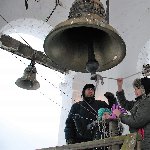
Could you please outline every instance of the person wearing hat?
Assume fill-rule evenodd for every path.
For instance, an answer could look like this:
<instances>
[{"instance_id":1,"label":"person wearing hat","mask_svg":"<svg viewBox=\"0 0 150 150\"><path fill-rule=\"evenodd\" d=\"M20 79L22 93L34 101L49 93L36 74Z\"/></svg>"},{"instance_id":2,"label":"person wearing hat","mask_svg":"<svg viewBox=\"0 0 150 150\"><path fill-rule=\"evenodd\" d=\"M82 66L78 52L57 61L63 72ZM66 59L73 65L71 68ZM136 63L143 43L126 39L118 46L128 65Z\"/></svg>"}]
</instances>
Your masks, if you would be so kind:
<instances>
[{"instance_id":1,"label":"person wearing hat","mask_svg":"<svg viewBox=\"0 0 150 150\"><path fill-rule=\"evenodd\" d=\"M116 116L113 116L112 113L113 108L111 110L107 108L100 108L98 111L98 121L93 128L95 128L95 133L93 139L96 140L108 138L112 136L110 130L110 121L115 120L115 122L117 121L118 125L117 130L118 128L118 132L116 129L115 131L115 136L119 136L122 135L124 129L122 123L121 124L119 120L117 120L116 121ZM103 146L101 147L96 148L93 150L109 150L112 148L108 146ZM113 104L113 107L115 106L119 109L120 109L122 113L125 113L125 110L121 108L118 104ZM121 149L121 144L120 147Z\"/></svg>"},{"instance_id":2,"label":"person wearing hat","mask_svg":"<svg viewBox=\"0 0 150 150\"><path fill-rule=\"evenodd\" d=\"M135 92L135 97L136 95L135 101L127 101L125 95L124 91L122 88L123 83L123 79L122 78L118 78L117 81L118 89L117 93L117 97L122 107L123 107L131 113L130 115L126 114L121 114L120 110L119 109L115 109L113 110L113 114L114 114L121 119L121 122L129 126L129 129L131 133L136 132L141 134L143 141L142 139L141 146L141 150L150 150L150 109L150 79L146 77L143 78L134 80L133 85Z\"/></svg>"},{"instance_id":3,"label":"person wearing hat","mask_svg":"<svg viewBox=\"0 0 150 150\"><path fill-rule=\"evenodd\" d=\"M88 130L88 125L92 123L93 121L98 119L98 110L101 108L107 108L111 109L112 106L115 102L116 104L116 99L113 98L115 97L111 97L108 100L109 105L104 101L99 100L95 100L95 86L92 84L87 84L83 87L81 98L82 96L82 101L77 102L73 104L70 111L67 119L66 120L66 125L64 130L65 134L66 143L68 144L72 144L77 143L91 141L93 140L93 130L89 129ZM106 95L107 97L107 92Z\"/></svg>"}]
</instances>

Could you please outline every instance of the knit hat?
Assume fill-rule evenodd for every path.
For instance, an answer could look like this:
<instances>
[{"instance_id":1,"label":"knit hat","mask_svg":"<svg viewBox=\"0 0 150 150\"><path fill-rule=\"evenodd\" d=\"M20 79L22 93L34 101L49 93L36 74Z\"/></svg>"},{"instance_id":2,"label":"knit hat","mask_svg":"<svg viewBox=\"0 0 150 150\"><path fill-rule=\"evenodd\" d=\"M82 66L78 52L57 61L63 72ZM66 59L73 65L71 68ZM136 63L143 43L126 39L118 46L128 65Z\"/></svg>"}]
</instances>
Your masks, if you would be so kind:
<instances>
[{"instance_id":1,"label":"knit hat","mask_svg":"<svg viewBox=\"0 0 150 150\"><path fill-rule=\"evenodd\" d=\"M107 113L111 114L111 111L107 108L100 108L98 111L98 119L101 120L102 120L102 117L105 112L109 112Z\"/></svg>"},{"instance_id":2,"label":"knit hat","mask_svg":"<svg viewBox=\"0 0 150 150\"><path fill-rule=\"evenodd\" d=\"M85 97L85 90L89 88L92 88L95 92L95 86L92 84L86 84L83 88L82 92L82 96Z\"/></svg>"},{"instance_id":3,"label":"knit hat","mask_svg":"<svg viewBox=\"0 0 150 150\"><path fill-rule=\"evenodd\" d=\"M140 79L135 79L133 83L133 87L141 88L143 90L143 94L144 94L148 95L150 92L150 78L145 77Z\"/></svg>"}]
</instances>

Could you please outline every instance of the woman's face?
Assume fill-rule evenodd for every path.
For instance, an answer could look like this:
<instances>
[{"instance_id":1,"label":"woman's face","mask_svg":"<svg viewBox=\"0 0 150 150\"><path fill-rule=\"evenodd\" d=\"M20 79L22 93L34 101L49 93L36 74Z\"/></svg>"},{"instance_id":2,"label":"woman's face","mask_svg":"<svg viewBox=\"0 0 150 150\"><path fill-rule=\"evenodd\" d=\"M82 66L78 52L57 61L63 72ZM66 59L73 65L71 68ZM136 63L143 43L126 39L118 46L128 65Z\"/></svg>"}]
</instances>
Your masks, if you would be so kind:
<instances>
[{"instance_id":1,"label":"woman's face","mask_svg":"<svg viewBox=\"0 0 150 150\"><path fill-rule=\"evenodd\" d=\"M141 96L142 95L142 91L141 88L139 88L135 87L134 90L136 97Z\"/></svg>"}]
</instances>

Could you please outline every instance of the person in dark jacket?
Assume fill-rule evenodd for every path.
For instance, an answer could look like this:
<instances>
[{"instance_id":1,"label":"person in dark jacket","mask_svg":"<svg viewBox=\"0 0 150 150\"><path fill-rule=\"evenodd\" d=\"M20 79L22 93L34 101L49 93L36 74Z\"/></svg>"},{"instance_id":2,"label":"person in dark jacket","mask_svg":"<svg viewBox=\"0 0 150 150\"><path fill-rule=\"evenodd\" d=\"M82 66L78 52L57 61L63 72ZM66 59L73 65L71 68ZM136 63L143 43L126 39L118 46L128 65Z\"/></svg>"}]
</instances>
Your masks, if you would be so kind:
<instances>
[{"instance_id":1,"label":"person in dark jacket","mask_svg":"<svg viewBox=\"0 0 150 150\"><path fill-rule=\"evenodd\" d=\"M92 123L95 119L96 121L98 117L98 110L101 108L107 108L111 109L112 105L115 103L116 103L116 99L113 98L115 97L111 97L109 100L108 98L109 106L105 101L95 100L95 86L92 84L86 84L83 89L82 94L82 96L83 100L72 105L72 106L67 119L66 120L66 125L64 130L65 132L65 136L66 142L67 144L71 144L83 142L92 141L93 139L93 131L90 129L88 129L88 125ZM107 97L107 92L106 95ZM108 95L110 96L109 93Z\"/></svg>"},{"instance_id":2,"label":"person in dark jacket","mask_svg":"<svg viewBox=\"0 0 150 150\"><path fill-rule=\"evenodd\" d=\"M116 109L112 112L121 119L121 122L129 126L129 129L131 133L136 132L141 134L143 139L141 143L141 150L150 150L150 109L150 79L146 77L139 79L135 79L133 83L133 86L135 90L135 94L136 96L135 101L127 101L125 97L124 91L122 88L123 83L123 79L121 78L117 79L118 88L117 97L120 103L126 110L130 111L131 115L125 114L121 114L119 110L117 109Z\"/></svg>"}]
</instances>

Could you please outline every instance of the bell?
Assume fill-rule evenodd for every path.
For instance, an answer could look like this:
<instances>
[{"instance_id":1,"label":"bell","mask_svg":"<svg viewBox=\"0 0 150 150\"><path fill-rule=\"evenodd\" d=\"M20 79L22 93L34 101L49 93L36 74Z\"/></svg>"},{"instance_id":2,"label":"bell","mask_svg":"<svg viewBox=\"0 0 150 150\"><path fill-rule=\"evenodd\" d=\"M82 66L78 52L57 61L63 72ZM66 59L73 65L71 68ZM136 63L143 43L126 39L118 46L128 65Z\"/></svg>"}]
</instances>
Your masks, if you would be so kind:
<instances>
[{"instance_id":1,"label":"bell","mask_svg":"<svg viewBox=\"0 0 150 150\"><path fill-rule=\"evenodd\" d=\"M44 50L47 56L52 60L54 64L54 68L61 70L61 68L66 68L66 70L70 70L84 73L89 72L94 75L97 70L99 72L107 70L119 64L124 58L126 54L126 47L124 41L115 29L107 23L106 18L105 11L103 6L100 0L75 0L70 10L68 19L65 21L58 24L47 36L44 41Z\"/></svg>"},{"instance_id":2,"label":"bell","mask_svg":"<svg viewBox=\"0 0 150 150\"><path fill-rule=\"evenodd\" d=\"M40 86L39 82L36 80L36 76L37 70L36 72L36 67L30 64L29 66L28 64L28 66L24 71L23 77L16 79L18 80L14 83L19 87L27 90L37 90Z\"/></svg>"}]
</instances>

